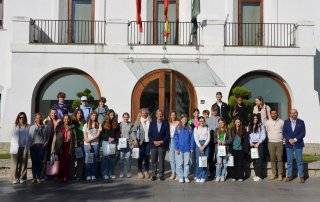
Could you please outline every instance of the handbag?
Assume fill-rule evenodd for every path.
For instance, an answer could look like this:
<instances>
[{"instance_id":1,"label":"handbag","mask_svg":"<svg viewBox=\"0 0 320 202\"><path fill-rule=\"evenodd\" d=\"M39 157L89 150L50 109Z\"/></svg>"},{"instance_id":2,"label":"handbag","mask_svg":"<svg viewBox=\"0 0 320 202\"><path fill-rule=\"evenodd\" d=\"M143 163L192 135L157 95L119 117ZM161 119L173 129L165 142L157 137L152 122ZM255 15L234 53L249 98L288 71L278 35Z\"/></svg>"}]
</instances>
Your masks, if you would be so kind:
<instances>
[{"instance_id":1,"label":"handbag","mask_svg":"<svg viewBox=\"0 0 320 202\"><path fill-rule=\"evenodd\" d=\"M47 161L46 170L46 175L50 176L57 175L59 171L59 167L60 161L59 162L58 157L55 153L51 154L50 161Z\"/></svg>"},{"instance_id":2,"label":"handbag","mask_svg":"<svg viewBox=\"0 0 320 202\"><path fill-rule=\"evenodd\" d=\"M109 143L108 141L104 141L102 142L102 146L103 156L105 156L114 155L116 152L116 144Z\"/></svg>"},{"instance_id":3,"label":"handbag","mask_svg":"<svg viewBox=\"0 0 320 202\"><path fill-rule=\"evenodd\" d=\"M228 158L227 166L230 167L234 167L234 156L230 155Z\"/></svg>"},{"instance_id":4,"label":"handbag","mask_svg":"<svg viewBox=\"0 0 320 202\"><path fill-rule=\"evenodd\" d=\"M131 157L135 159L139 159L139 152L140 152L139 148L133 148L132 151Z\"/></svg>"},{"instance_id":5,"label":"handbag","mask_svg":"<svg viewBox=\"0 0 320 202\"><path fill-rule=\"evenodd\" d=\"M202 168L206 168L207 166L207 156L199 156L199 167Z\"/></svg>"},{"instance_id":6,"label":"handbag","mask_svg":"<svg viewBox=\"0 0 320 202\"><path fill-rule=\"evenodd\" d=\"M118 147L120 149L126 149L127 147L127 138L119 138Z\"/></svg>"},{"instance_id":7,"label":"handbag","mask_svg":"<svg viewBox=\"0 0 320 202\"><path fill-rule=\"evenodd\" d=\"M250 151L251 159L259 159L260 158L259 155L258 148L251 148Z\"/></svg>"},{"instance_id":8,"label":"handbag","mask_svg":"<svg viewBox=\"0 0 320 202\"><path fill-rule=\"evenodd\" d=\"M226 146L222 145L218 145L218 149L217 153L219 157L223 157L226 156Z\"/></svg>"}]
</instances>

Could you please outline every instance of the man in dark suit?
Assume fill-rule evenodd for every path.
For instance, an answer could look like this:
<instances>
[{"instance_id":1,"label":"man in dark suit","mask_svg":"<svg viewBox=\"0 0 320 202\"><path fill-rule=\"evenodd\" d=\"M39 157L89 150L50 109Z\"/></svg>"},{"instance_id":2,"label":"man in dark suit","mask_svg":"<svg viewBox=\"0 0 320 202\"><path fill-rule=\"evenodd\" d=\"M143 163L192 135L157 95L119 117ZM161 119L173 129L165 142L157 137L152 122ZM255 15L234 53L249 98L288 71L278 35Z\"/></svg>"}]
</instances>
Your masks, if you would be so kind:
<instances>
[{"instance_id":1,"label":"man in dark suit","mask_svg":"<svg viewBox=\"0 0 320 202\"><path fill-rule=\"evenodd\" d=\"M295 156L295 158L298 170L298 174L300 178L300 183L304 183L305 182L304 173L304 169L302 157L302 156L304 144L303 138L305 137L306 130L305 132L305 125L303 120L299 119L298 118L298 113L296 109L292 109L290 112L290 118L286 120L285 120L283 128L283 135L285 139L286 144L287 162L287 175L286 182L292 181L293 179L292 173L293 165L293 153Z\"/></svg>"},{"instance_id":2,"label":"man in dark suit","mask_svg":"<svg viewBox=\"0 0 320 202\"><path fill-rule=\"evenodd\" d=\"M152 164L151 166L152 172L152 176L151 180L153 181L157 179L157 168L159 168L159 174L160 180L164 180L164 167L166 151L167 148L170 135L170 131L168 122L163 119L163 111L157 109L156 114L156 120L155 120L150 123L148 135L149 135L149 140L151 144L151 160Z\"/></svg>"},{"instance_id":3,"label":"man in dark suit","mask_svg":"<svg viewBox=\"0 0 320 202\"><path fill-rule=\"evenodd\" d=\"M217 92L216 95L216 99L217 99L216 103L213 104L211 108L211 109L216 108L218 109L218 115L219 117L224 119L228 124L229 122L229 105L226 103L222 101L222 94L221 92Z\"/></svg>"}]
</instances>

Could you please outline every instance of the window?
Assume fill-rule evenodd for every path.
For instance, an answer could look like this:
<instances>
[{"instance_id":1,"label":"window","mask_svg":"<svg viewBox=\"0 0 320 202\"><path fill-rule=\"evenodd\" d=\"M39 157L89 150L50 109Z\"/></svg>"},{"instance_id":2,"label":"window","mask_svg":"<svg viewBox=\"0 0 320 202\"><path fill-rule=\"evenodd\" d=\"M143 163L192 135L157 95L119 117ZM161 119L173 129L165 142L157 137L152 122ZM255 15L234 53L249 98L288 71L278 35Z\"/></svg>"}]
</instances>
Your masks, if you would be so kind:
<instances>
[{"instance_id":1,"label":"window","mask_svg":"<svg viewBox=\"0 0 320 202\"><path fill-rule=\"evenodd\" d=\"M0 29L4 28L3 27L3 12L4 14L3 5L3 0L0 0Z\"/></svg>"}]
</instances>

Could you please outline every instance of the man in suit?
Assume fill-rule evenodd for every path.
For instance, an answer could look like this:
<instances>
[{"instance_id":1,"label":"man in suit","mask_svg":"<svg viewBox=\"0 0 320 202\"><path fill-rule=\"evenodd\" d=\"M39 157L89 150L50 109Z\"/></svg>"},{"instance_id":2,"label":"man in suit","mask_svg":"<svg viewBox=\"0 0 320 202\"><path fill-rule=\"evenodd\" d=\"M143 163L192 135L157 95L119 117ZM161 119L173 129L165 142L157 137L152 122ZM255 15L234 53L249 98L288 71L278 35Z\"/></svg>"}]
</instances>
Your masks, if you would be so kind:
<instances>
[{"instance_id":1,"label":"man in suit","mask_svg":"<svg viewBox=\"0 0 320 202\"><path fill-rule=\"evenodd\" d=\"M222 94L221 92L217 92L216 94L216 98L217 102L212 105L211 109L216 108L218 109L218 113L217 115L222 118L228 123L229 123L229 105L226 103L222 101Z\"/></svg>"},{"instance_id":2,"label":"man in suit","mask_svg":"<svg viewBox=\"0 0 320 202\"><path fill-rule=\"evenodd\" d=\"M164 167L166 151L167 148L170 135L170 131L168 122L163 119L163 111L158 109L156 112L156 120L155 120L150 123L148 135L149 136L149 140L151 144L151 162L152 176L151 180L153 181L157 179L157 168L159 168L159 176L160 180L164 181Z\"/></svg>"},{"instance_id":3,"label":"man in suit","mask_svg":"<svg viewBox=\"0 0 320 202\"><path fill-rule=\"evenodd\" d=\"M283 128L283 135L285 139L286 143L287 163L287 175L286 182L292 181L293 179L292 173L293 165L293 153L295 156L295 158L298 170L298 174L300 178L300 183L304 183L305 182L304 173L304 169L302 157L302 156L304 144L303 138L305 137L306 130L305 132L305 125L303 120L299 119L298 118L298 112L295 108L290 111L290 118L286 120L285 120Z\"/></svg>"}]
</instances>

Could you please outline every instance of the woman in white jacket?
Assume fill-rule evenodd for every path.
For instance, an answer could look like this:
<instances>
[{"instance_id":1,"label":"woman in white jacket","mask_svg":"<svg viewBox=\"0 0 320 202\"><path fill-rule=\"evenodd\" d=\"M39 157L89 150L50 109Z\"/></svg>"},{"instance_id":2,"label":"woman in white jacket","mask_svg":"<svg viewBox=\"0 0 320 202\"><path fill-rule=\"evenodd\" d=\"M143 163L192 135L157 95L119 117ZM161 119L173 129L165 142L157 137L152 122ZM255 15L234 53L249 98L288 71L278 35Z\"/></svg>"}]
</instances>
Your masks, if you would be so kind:
<instances>
[{"instance_id":1,"label":"woman in white jacket","mask_svg":"<svg viewBox=\"0 0 320 202\"><path fill-rule=\"evenodd\" d=\"M20 184L26 183L27 177L28 152L29 142L29 126L27 122L27 118L25 113L24 112L20 112L17 116L15 122L15 126L14 126L12 134L10 151L12 163L11 169L12 171L12 176L13 184L15 184L22 183Z\"/></svg>"}]
</instances>

